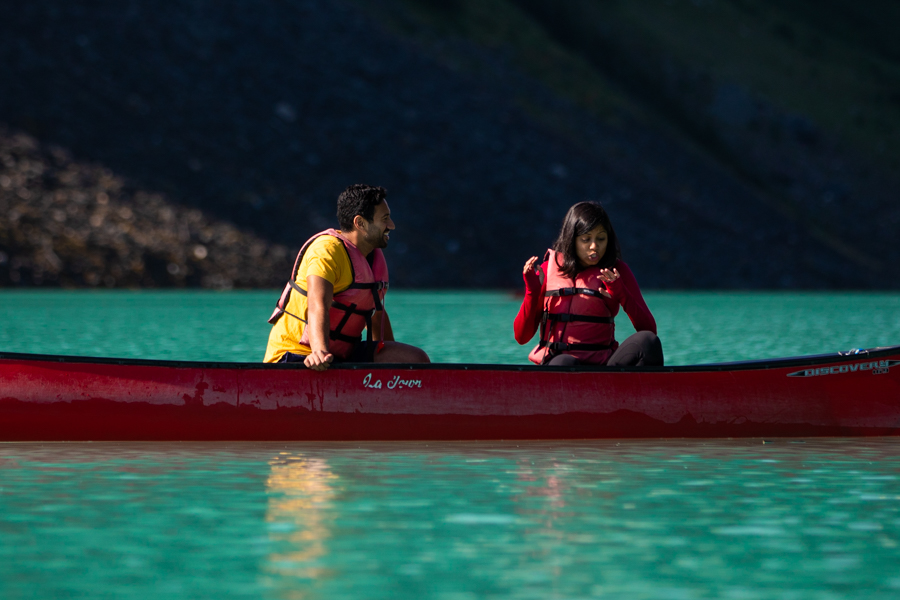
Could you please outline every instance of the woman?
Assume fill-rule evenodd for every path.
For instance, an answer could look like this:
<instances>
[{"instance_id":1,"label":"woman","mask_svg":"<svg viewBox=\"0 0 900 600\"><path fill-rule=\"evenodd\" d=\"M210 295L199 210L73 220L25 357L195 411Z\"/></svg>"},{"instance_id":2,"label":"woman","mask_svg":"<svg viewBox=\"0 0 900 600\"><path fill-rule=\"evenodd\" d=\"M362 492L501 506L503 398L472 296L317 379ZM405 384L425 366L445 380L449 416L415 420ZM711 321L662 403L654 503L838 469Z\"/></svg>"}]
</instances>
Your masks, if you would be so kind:
<instances>
[{"instance_id":1,"label":"woman","mask_svg":"<svg viewBox=\"0 0 900 600\"><path fill-rule=\"evenodd\" d=\"M628 266L621 260L618 242L608 215L599 203L582 202L571 207L565 218L558 238L540 266L536 266L537 257L532 257L524 264L523 275L526 286L526 294L514 324L516 341L523 345L529 342L537 330L541 330L540 341L528 358L536 363L558 366L571 366L581 364L619 366L661 366L663 362L662 346L656 332L656 323L642 296L636 280ZM622 305L637 332L619 345L614 337L614 318Z\"/></svg>"}]
</instances>

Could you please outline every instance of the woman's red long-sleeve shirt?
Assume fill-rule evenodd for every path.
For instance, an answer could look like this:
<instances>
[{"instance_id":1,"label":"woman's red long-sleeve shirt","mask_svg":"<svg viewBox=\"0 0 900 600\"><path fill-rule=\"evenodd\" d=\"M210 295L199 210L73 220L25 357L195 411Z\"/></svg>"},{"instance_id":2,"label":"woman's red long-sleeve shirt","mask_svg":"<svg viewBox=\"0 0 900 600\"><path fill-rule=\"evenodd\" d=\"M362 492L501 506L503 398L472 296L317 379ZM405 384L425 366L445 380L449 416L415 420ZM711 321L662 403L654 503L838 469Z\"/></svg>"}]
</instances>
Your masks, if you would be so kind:
<instances>
[{"instance_id":1,"label":"woman's red long-sleeve shirt","mask_svg":"<svg viewBox=\"0 0 900 600\"><path fill-rule=\"evenodd\" d=\"M607 291L611 294L611 298L603 298L612 316L616 316L620 305L629 317L636 331L650 331L656 334L657 329L655 320L644 300L637 282L631 270L623 261L619 260L615 266L620 275L618 279L607 284ZM542 318L545 288L536 271L532 270L522 276L525 282L525 296L514 322L515 340L522 345L527 344L534 336L538 329ZM548 260L541 265L544 274L548 272Z\"/></svg>"}]
</instances>

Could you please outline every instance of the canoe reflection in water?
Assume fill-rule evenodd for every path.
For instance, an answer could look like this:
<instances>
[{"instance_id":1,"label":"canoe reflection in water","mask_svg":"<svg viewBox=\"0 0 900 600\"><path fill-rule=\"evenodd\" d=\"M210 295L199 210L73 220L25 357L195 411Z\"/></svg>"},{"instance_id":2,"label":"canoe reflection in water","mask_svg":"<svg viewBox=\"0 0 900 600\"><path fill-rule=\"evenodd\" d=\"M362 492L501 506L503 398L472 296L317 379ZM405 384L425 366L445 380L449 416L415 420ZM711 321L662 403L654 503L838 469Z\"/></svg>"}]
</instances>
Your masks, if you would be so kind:
<instances>
[{"instance_id":1,"label":"canoe reflection in water","mask_svg":"<svg viewBox=\"0 0 900 600\"><path fill-rule=\"evenodd\" d=\"M274 575L316 580L324 574L324 569L316 564L326 553L325 542L330 537L333 518L326 509L335 496L334 485L339 478L332 473L326 461L320 458L307 458L300 454L284 452L270 460L271 471L266 483L266 490L270 497L266 517L270 539L279 550L269 556L266 570Z\"/></svg>"}]
</instances>

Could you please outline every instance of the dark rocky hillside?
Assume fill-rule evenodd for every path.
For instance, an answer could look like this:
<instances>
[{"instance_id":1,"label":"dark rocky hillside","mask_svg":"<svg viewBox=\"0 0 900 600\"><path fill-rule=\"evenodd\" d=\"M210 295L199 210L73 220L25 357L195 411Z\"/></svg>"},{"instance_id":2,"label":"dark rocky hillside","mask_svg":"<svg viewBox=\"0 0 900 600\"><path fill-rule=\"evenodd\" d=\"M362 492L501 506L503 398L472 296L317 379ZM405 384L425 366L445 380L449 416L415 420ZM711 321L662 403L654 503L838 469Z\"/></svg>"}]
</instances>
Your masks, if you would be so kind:
<instances>
[{"instance_id":1,"label":"dark rocky hillside","mask_svg":"<svg viewBox=\"0 0 900 600\"><path fill-rule=\"evenodd\" d=\"M0 208L4 217L0 222L0 273L6 276L0 282L13 285L60 285L70 287L156 287L161 285L198 286L220 289L269 286L280 277L283 263L290 259L284 245L271 244L224 221L210 219L199 210L174 204L163 195L139 190L104 167L76 162L60 147L42 148L34 138L24 134L12 135L0 129Z\"/></svg>"},{"instance_id":2,"label":"dark rocky hillside","mask_svg":"<svg viewBox=\"0 0 900 600\"><path fill-rule=\"evenodd\" d=\"M3 2L0 38L0 285L279 287L300 244L312 233L333 224L335 196L351 182L385 185L398 228L388 251L393 280L398 287L518 287L523 260L550 245L567 206L582 199L602 200L613 217L627 259L646 288L897 288L900 284L896 163L900 116L897 52L885 35L854 36L834 24L845 16L836 0L808 20L801 0L782 5L705 2L573 2L564 10L525 0L251 2L243 0L126 0L85 3L36 0L26 3ZM728 43L746 29L755 41L750 50ZM878 18L856 11L857 29Z\"/></svg>"}]
</instances>

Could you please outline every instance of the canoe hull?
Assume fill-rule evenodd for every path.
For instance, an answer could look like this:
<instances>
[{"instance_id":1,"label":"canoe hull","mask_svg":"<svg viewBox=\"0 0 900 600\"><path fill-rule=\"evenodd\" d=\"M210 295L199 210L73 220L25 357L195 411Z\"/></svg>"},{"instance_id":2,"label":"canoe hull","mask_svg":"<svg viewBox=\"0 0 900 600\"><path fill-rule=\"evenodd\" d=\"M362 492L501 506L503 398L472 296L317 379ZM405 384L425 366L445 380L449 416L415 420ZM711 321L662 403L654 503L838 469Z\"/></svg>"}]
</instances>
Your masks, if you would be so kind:
<instances>
[{"instance_id":1,"label":"canoe hull","mask_svg":"<svg viewBox=\"0 0 900 600\"><path fill-rule=\"evenodd\" d=\"M0 354L0 440L419 440L562 439L650 437L739 437L900 435L900 348L889 348L852 356L827 356L719 365L649 369L559 369L489 365L368 366L348 364L321 374L291 365L224 364L75 358Z\"/></svg>"}]
</instances>

